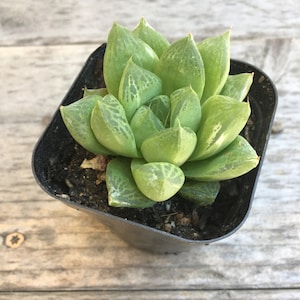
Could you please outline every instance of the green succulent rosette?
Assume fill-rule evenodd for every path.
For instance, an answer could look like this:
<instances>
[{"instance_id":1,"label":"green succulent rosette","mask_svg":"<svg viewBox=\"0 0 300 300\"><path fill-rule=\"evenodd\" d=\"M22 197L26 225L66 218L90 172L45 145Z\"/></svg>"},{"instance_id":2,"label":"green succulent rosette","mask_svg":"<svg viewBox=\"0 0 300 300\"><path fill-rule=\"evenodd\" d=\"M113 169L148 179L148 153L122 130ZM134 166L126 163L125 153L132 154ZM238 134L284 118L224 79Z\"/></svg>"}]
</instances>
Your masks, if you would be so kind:
<instances>
[{"instance_id":1,"label":"green succulent rosette","mask_svg":"<svg viewBox=\"0 0 300 300\"><path fill-rule=\"evenodd\" d=\"M259 161L259 157L248 141L240 135L249 118L251 111L250 103L245 100L252 84L253 74L247 73L229 75L230 61L230 31L195 43L192 33L172 43L142 19L132 31L114 22L109 34L104 59L103 71L106 88L96 89L85 88L82 99L60 108L63 120L70 133L76 141L90 152L111 157L105 171L109 205L118 207L144 208L169 199L178 193L184 199L201 206L212 205L218 194L221 181L241 176L256 167Z\"/></svg>"}]
</instances>

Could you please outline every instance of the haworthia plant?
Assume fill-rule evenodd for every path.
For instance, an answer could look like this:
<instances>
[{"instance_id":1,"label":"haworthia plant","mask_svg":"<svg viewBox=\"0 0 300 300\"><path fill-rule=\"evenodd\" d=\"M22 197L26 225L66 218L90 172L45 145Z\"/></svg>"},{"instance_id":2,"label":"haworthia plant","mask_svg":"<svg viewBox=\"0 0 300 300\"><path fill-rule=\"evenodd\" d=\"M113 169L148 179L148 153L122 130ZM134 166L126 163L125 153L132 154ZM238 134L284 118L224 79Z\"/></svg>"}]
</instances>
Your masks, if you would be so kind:
<instances>
[{"instance_id":1,"label":"haworthia plant","mask_svg":"<svg viewBox=\"0 0 300 300\"><path fill-rule=\"evenodd\" d=\"M165 128L163 124L159 118L154 113L149 106L140 106L138 110L136 112L131 120L130 125L134 135L137 147L140 148L145 140L149 137L156 133L157 133ZM140 129L143 128L143 130Z\"/></svg>"},{"instance_id":2,"label":"haworthia plant","mask_svg":"<svg viewBox=\"0 0 300 300\"><path fill-rule=\"evenodd\" d=\"M146 43L154 50L158 57L160 57L165 50L170 46L170 42L161 34L153 28L151 26L146 20L145 18L142 18L137 26L133 31L134 34L141 39Z\"/></svg>"},{"instance_id":3,"label":"haworthia plant","mask_svg":"<svg viewBox=\"0 0 300 300\"><path fill-rule=\"evenodd\" d=\"M183 171L178 167L172 163L164 162L153 162L149 163L138 160L132 160L132 173L136 183L141 192L146 196L154 201L160 202L168 199L178 192L182 186L184 182L185 178Z\"/></svg>"},{"instance_id":4,"label":"haworthia plant","mask_svg":"<svg viewBox=\"0 0 300 300\"><path fill-rule=\"evenodd\" d=\"M158 132L153 134L149 137L142 143L141 150L142 154L146 161L151 162L169 162L177 166L179 166L186 162L193 152L195 148L197 142L197 138L195 132L191 129L187 127L182 127L179 122L177 125L173 127L167 128Z\"/></svg>"},{"instance_id":5,"label":"haworthia plant","mask_svg":"<svg viewBox=\"0 0 300 300\"><path fill-rule=\"evenodd\" d=\"M246 73L229 75L230 61L230 31L195 43L192 33L172 43L142 19L133 31L114 23L109 33L104 60L103 71L106 88L96 89L84 89L83 98L60 108L63 120L68 130L75 140L90 152L105 155L110 157L106 172L106 181L109 205L119 207L145 208L169 199L178 193L182 198L203 206L212 204L218 195L221 181L241 176L256 167L259 161L259 157L248 141L239 134L247 122L251 111L250 105L245 99L251 87L254 74Z\"/></svg>"},{"instance_id":6,"label":"haworthia plant","mask_svg":"<svg viewBox=\"0 0 300 300\"><path fill-rule=\"evenodd\" d=\"M108 163L106 173L106 182L108 190L108 199L109 205L118 207L122 207L143 208L153 206L155 202L146 197L137 187L132 175L131 168L131 160L124 158L117 157L119 158L115 158ZM126 195L126 197L123 196Z\"/></svg>"},{"instance_id":7,"label":"haworthia plant","mask_svg":"<svg viewBox=\"0 0 300 300\"><path fill-rule=\"evenodd\" d=\"M158 76L163 80L163 93L169 96L171 93L180 88L191 86L200 98L201 98L205 84L205 73L203 61L191 33L189 35L170 45L162 54L159 61L156 66L155 71Z\"/></svg>"},{"instance_id":8,"label":"haworthia plant","mask_svg":"<svg viewBox=\"0 0 300 300\"><path fill-rule=\"evenodd\" d=\"M169 123L170 113L170 99L168 96L164 95L160 95L151 99L151 101L149 104L149 106L153 112L157 117L162 122L165 127L167 127Z\"/></svg>"},{"instance_id":9,"label":"haworthia plant","mask_svg":"<svg viewBox=\"0 0 300 300\"><path fill-rule=\"evenodd\" d=\"M162 92L162 83L160 78L151 72L137 65L133 61L131 57L125 67L122 75L120 83L119 88L118 98L123 107L124 107L127 119L130 120L132 116L139 107L144 104L148 102L149 100Z\"/></svg>"},{"instance_id":10,"label":"haworthia plant","mask_svg":"<svg viewBox=\"0 0 300 300\"><path fill-rule=\"evenodd\" d=\"M209 158L201 160L194 162L188 162L181 167L184 172L186 177L194 180L205 181L218 181L225 180L233 178L238 177L246 173L250 170L254 168L258 164L259 158L255 151L247 141L243 137L238 135L232 143L223 150L217 154Z\"/></svg>"},{"instance_id":11,"label":"haworthia plant","mask_svg":"<svg viewBox=\"0 0 300 300\"><path fill-rule=\"evenodd\" d=\"M202 116L199 129L197 132L197 146L190 160L198 160L207 158L216 154L229 145L244 127L250 115L250 104L247 102L240 102L226 96L220 95L214 95L208 99L202 107Z\"/></svg>"},{"instance_id":12,"label":"haworthia plant","mask_svg":"<svg viewBox=\"0 0 300 300\"><path fill-rule=\"evenodd\" d=\"M103 71L105 82L108 92L112 94L116 97L118 97L119 85L125 66L131 57L136 64L148 70L152 71L159 61L155 51L141 39L124 27L114 23L108 35L107 48L105 53Z\"/></svg>"},{"instance_id":13,"label":"haworthia plant","mask_svg":"<svg viewBox=\"0 0 300 300\"><path fill-rule=\"evenodd\" d=\"M217 196L219 192L220 188L220 183L217 181L204 182L191 180L187 180L182 187L179 192L180 195L186 199L187 199L193 202L197 205L202 206L206 206L212 204Z\"/></svg>"},{"instance_id":14,"label":"haworthia plant","mask_svg":"<svg viewBox=\"0 0 300 300\"><path fill-rule=\"evenodd\" d=\"M170 110L170 125L173 126L179 121L182 126L188 127L197 133L200 124L201 116L201 106L197 95L191 86L189 87L182 88L173 92L170 96L171 109Z\"/></svg>"},{"instance_id":15,"label":"haworthia plant","mask_svg":"<svg viewBox=\"0 0 300 300\"><path fill-rule=\"evenodd\" d=\"M248 93L252 84L254 74L252 73L239 73L241 74L232 75L228 75L227 79L220 93L222 95L228 96L235 99L235 100L242 101L244 100Z\"/></svg>"},{"instance_id":16,"label":"haworthia plant","mask_svg":"<svg viewBox=\"0 0 300 300\"><path fill-rule=\"evenodd\" d=\"M230 31L228 31L223 34L215 37L211 37L204 40L200 42L197 46L203 60L205 72L205 84L203 93L201 99L202 104L210 97L219 93L224 85L228 76L230 67ZM220 48L223 51L219 51Z\"/></svg>"},{"instance_id":17,"label":"haworthia plant","mask_svg":"<svg viewBox=\"0 0 300 300\"><path fill-rule=\"evenodd\" d=\"M91 115L94 108L98 100L102 99L102 97L98 95L89 95L91 96L86 96L78 101L74 102L72 105L64 106L60 106L60 111L64 122L70 133L75 140L83 147L89 151L95 154L111 155L115 153L114 152L104 147L96 138L91 127L90 122Z\"/></svg>"},{"instance_id":18,"label":"haworthia plant","mask_svg":"<svg viewBox=\"0 0 300 300\"><path fill-rule=\"evenodd\" d=\"M91 115L90 122L91 127L95 135L97 140L101 142L104 146L112 151L117 154L127 157L138 157L136 145L134 135L125 114L125 110L118 100L112 95L109 94L104 97L98 100L95 105Z\"/></svg>"}]
</instances>

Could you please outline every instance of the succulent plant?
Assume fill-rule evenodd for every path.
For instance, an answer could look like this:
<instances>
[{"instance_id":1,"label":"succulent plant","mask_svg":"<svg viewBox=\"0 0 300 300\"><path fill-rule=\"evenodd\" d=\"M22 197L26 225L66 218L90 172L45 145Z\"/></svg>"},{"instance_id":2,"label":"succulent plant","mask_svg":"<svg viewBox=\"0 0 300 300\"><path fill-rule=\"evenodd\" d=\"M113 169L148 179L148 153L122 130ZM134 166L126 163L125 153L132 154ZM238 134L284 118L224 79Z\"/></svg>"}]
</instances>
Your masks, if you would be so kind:
<instances>
[{"instance_id":1,"label":"succulent plant","mask_svg":"<svg viewBox=\"0 0 300 300\"><path fill-rule=\"evenodd\" d=\"M200 205L209 205L214 201L219 191L221 181L241 176L257 166L259 157L246 139L239 135L247 122L251 111L249 102L244 100L252 84L253 74L244 73L235 75L229 75L230 61L230 32L206 39L199 43L195 42L191 34L171 44L142 18L133 32L115 22L109 33L104 58L103 71L106 88L85 91L82 98L67 106L61 106L60 111L65 124L73 138L87 150L97 155L103 155L111 157L106 169L106 184L108 191L108 201L110 206L142 208L151 206L158 202L168 200L178 192L183 198Z\"/></svg>"}]
</instances>

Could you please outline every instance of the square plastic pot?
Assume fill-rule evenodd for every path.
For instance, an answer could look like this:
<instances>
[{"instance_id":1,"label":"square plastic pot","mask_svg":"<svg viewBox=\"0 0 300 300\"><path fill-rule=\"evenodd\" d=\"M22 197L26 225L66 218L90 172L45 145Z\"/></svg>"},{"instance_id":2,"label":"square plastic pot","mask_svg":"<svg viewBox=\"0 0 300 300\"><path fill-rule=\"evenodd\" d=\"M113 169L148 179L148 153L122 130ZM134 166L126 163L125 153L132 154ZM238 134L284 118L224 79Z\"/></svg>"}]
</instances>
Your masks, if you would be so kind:
<instances>
[{"instance_id":1,"label":"square plastic pot","mask_svg":"<svg viewBox=\"0 0 300 300\"><path fill-rule=\"evenodd\" d=\"M251 143L260 157L259 165L253 170L247 174L223 184L215 203L220 202L224 194L231 195L231 189L238 189L238 196L225 214L222 226L223 235L208 237L202 240L190 240L150 227L121 218L110 214L75 203L70 194L67 185L53 180L48 176L48 167L54 157L63 156L60 152L64 150L63 143L76 143L69 134L62 120L59 110L56 111L51 122L37 143L33 153L32 164L33 172L37 182L45 192L67 205L97 217L99 221L106 225L117 235L122 239L135 247L149 251L161 253L178 253L200 245L208 244L225 238L237 231L247 218L251 205L266 149L277 104L277 93L274 85L267 75L257 68L247 63L231 59L231 73L254 72L254 82L247 97L250 102L252 111L250 118L255 124L251 126L251 133L246 126L242 133L247 139L247 135L251 135ZM106 44L104 44L91 54L86 63L63 100L61 105L67 105L81 98L84 87L97 88L105 86L102 73L103 59Z\"/></svg>"}]
</instances>

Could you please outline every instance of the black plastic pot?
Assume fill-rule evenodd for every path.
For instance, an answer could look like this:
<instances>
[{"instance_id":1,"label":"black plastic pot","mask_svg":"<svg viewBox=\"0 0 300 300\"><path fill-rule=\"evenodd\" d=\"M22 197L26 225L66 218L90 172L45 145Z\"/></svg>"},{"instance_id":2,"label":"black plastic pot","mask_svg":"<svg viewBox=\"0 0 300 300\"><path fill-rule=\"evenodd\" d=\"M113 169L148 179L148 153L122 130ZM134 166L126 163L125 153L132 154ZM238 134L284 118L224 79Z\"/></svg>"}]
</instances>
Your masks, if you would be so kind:
<instances>
[{"instance_id":1,"label":"black plastic pot","mask_svg":"<svg viewBox=\"0 0 300 300\"><path fill-rule=\"evenodd\" d=\"M222 226L222 235L207 237L202 240L190 240L150 227L145 226L107 213L78 204L72 199L67 185L49 178L48 173L49 164L53 163L55 157L63 157L64 143L76 143L69 134L63 122L59 111L57 110L51 122L38 142L34 150L32 163L34 176L41 187L51 196L74 208L95 216L121 238L133 246L153 252L166 253L177 253L202 244L208 244L225 238L234 233L244 222L249 212L259 174L263 161L267 143L269 137L277 103L277 95L275 87L267 75L255 67L244 62L231 59L231 74L246 72L254 72L254 81L248 96L252 109L251 120L252 124L248 124L243 131L244 136L249 139L260 157L260 163L256 168L247 174L233 180L224 182L215 203L222 203L222 198L229 198L235 194L232 204L225 213ZM105 43L92 53L61 104L67 105L81 98L83 87L93 88L104 87L104 82L102 72L102 66L105 49Z\"/></svg>"}]
</instances>

